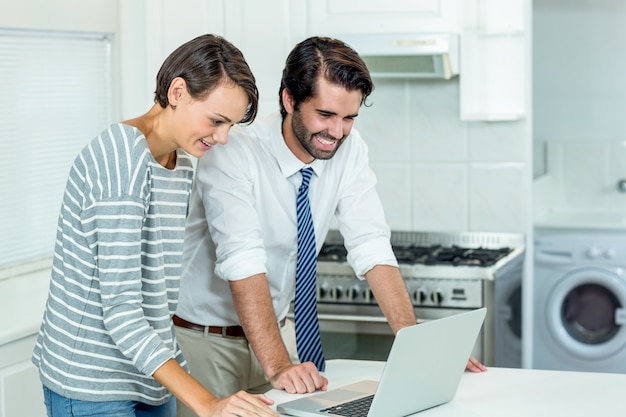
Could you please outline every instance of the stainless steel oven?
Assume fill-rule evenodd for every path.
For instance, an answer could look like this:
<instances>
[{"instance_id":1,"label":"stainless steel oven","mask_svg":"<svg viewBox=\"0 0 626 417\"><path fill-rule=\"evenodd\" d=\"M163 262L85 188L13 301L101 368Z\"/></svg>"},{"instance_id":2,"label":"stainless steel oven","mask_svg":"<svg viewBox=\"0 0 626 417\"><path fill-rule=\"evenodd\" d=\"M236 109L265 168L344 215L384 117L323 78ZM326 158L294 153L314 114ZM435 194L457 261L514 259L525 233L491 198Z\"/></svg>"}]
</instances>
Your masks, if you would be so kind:
<instances>
[{"instance_id":1,"label":"stainless steel oven","mask_svg":"<svg viewBox=\"0 0 626 417\"><path fill-rule=\"evenodd\" d=\"M441 233L393 232L391 242L413 303L418 322L440 318L485 306L488 311L483 327L472 354L488 366L496 365L496 331L503 325L497 325L496 320L510 320L510 316L499 318L497 314L496 297L499 288L498 281L505 282L509 288L512 281L521 284L524 243L523 235L511 234L477 233L446 234ZM394 336L366 282L358 280L346 260L346 253L340 234L331 230L318 257L317 276L318 313L322 340L326 359L341 358L379 360L386 360ZM508 339L502 342L508 346L521 346L521 340L511 340L509 335L505 335Z\"/></svg>"}]
</instances>

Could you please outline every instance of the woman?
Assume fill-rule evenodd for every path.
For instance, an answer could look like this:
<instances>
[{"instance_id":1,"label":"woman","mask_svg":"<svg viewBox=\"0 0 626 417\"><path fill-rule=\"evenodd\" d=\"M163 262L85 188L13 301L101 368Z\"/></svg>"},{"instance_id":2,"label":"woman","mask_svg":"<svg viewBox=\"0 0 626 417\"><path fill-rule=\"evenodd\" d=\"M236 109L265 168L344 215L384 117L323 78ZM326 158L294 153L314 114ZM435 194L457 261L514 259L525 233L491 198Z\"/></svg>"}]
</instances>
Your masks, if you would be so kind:
<instances>
[{"instance_id":1,"label":"woman","mask_svg":"<svg viewBox=\"0 0 626 417\"><path fill-rule=\"evenodd\" d=\"M164 62L157 76L155 103L145 115L111 126L88 144L77 157L70 171L59 218L50 289L42 324L33 354L33 362L39 369L48 416L175 416L175 403L172 394L201 416L250 415L277 416L268 406L271 399L240 392L224 399L217 399L190 376L175 339L171 318L177 306L184 228L194 169L189 155L200 157L214 145L227 143L227 132L233 124L250 122L257 116L258 96L255 80L240 51L223 38L205 34L177 48Z\"/></svg>"}]
</instances>

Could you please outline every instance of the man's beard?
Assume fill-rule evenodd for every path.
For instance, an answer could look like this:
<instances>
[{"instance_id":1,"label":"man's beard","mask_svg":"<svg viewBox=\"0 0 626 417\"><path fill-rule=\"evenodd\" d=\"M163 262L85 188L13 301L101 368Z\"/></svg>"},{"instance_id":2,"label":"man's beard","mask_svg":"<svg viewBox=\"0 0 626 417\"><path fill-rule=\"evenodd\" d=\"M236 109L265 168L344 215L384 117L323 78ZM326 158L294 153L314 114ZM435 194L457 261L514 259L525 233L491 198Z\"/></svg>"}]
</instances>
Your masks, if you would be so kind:
<instances>
[{"instance_id":1,"label":"man's beard","mask_svg":"<svg viewBox=\"0 0 626 417\"><path fill-rule=\"evenodd\" d=\"M325 131L312 134L304 124L300 110L295 110L292 117L292 129L296 138L302 146L310 155L316 159L323 159L321 160L331 159L335 154L345 139L345 136L339 139L334 138ZM331 151L320 149L315 146L315 141L314 136L319 136L326 139L336 141L337 143L335 147Z\"/></svg>"}]
</instances>

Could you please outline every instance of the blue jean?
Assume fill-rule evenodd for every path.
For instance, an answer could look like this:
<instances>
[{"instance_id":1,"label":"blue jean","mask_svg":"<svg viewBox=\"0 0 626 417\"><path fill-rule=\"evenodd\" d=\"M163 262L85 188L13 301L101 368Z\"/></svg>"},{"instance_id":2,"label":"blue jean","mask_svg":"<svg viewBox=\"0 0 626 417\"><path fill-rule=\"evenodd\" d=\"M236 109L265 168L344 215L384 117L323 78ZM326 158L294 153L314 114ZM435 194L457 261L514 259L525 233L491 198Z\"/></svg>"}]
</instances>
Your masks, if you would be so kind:
<instances>
[{"instance_id":1,"label":"blue jean","mask_svg":"<svg viewBox=\"0 0 626 417\"><path fill-rule=\"evenodd\" d=\"M69 399L58 394L44 386L44 400L46 407L48 417L154 417L175 417L176 411L176 402L174 396L166 403L160 406L152 406L136 401L118 401L96 402L85 401Z\"/></svg>"}]
</instances>

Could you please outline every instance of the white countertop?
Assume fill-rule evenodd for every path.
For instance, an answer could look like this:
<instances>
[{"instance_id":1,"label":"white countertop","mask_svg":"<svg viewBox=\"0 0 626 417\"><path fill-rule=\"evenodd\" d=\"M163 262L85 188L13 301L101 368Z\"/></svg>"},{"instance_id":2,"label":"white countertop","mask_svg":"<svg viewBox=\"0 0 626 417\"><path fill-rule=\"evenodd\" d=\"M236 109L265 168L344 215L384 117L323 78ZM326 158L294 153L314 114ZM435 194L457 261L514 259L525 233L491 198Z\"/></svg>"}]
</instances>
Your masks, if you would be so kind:
<instances>
[{"instance_id":1,"label":"white countertop","mask_svg":"<svg viewBox=\"0 0 626 417\"><path fill-rule=\"evenodd\" d=\"M614 231L619 232L626 231L626 212L622 211L596 210L559 210L551 209L533 219L535 228L560 229L573 229L589 231L608 232Z\"/></svg>"},{"instance_id":2,"label":"white countertop","mask_svg":"<svg viewBox=\"0 0 626 417\"><path fill-rule=\"evenodd\" d=\"M571 417L622 417L626 415L626 374L613 374L498 368L492 367L486 372L478 374L465 372L455 398L450 402L416 414L420 417ZM329 380L329 389L352 383L362 379L379 379L385 362L339 360L329 360L325 374ZM273 390L266 394L278 403L298 398L283 391Z\"/></svg>"},{"instance_id":3,"label":"white countertop","mask_svg":"<svg viewBox=\"0 0 626 417\"><path fill-rule=\"evenodd\" d=\"M0 280L0 346L32 335L38 332L40 326L47 297L50 279L50 270L46 269L31 274Z\"/></svg>"}]
</instances>

